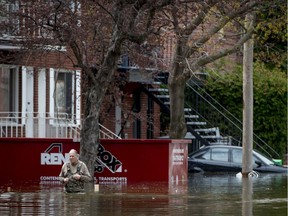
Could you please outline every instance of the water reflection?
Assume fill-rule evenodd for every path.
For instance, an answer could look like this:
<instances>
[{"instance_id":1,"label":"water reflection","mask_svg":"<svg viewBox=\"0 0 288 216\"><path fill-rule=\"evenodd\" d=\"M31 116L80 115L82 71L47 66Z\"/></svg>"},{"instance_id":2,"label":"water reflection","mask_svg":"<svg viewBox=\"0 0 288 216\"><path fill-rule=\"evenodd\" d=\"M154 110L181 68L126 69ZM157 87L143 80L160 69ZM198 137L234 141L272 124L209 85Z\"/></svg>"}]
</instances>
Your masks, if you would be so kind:
<instances>
[{"instance_id":1,"label":"water reflection","mask_svg":"<svg viewBox=\"0 0 288 216\"><path fill-rule=\"evenodd\" d=\"M63 192L62 186L58 184L14 183L2 183L0 187L0 215L98 215L152 215L241 215L245 216L280 215L287 215L287 176L283 175L264 175L254 179L239 179L234 175L216 175L190 174L187 184L171 184L169 185L160 183L148 184L118 185L100 185L98 192L90 191L84 194L68 194ZM11 191L7 191L9 186Z\"/></svg>"}]
</instances>

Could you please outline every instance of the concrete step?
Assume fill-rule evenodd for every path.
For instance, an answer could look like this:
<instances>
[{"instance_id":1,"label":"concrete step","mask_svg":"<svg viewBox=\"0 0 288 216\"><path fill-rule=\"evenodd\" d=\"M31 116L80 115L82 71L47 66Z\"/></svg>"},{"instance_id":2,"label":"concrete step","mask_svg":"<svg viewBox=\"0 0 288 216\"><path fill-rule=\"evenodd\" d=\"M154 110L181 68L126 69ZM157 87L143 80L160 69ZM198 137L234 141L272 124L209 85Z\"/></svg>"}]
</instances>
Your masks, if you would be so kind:
<instances>
[{"instance_id":1,"label":"concrete step","mask_svg":"<svg viewBox=\"0 0 288 216\"><path fill-rule=\"evenodd\" d=\"M210 135L204 135L206 136L201 135L202 138L209 139L222 139L223 137L222 136Z\"/></svg>"},{"instance_id":2,"label":"concrete step","mask_svg":"<svg viewBox=\"0 0 288 216\"><path fill-rule=\"evenodd\" d=\"M216 127L212 128L205 128L195 129L196 132L205 132L206 133L219 131L220 130Z\"/></svg>"},{"instance_id":3,"label":"concrete step","mask_svg":"<svg viewBox=\"0 0 288 216\"><path fill-rule=\"evenodd\" d=\"M151 89L147 89L151 92L169 92L169 90L168 89L160 88L149 88Z\"/></svg>"},{"instance_id":4,"label":"concrete step","mask_svg":"<svg viewBox=\"0 0 288 216\"><path fill-rule=\"evenodd\" d=\"M197 115L184 115L185 118L199 118L199 116Z\"/></svg>"},{"instance_id":5,"label":"concrete step","mask_svg":"<svg viewBox=\"0 0 288 216\"><path fill-rule=\"evenodd\" d=\"M205 125L208 123L204 122L186 122L187 125Z\"/></svg>"},{"instance_id":6,"label":"concrete step","mask_svg":"<svg viewBox=\"0 0 288 216\"><path fill-rule=\"evenodd\" d=\"M164 83L160 82L154 81L153 84L156 85L160 85Z\"/></svg>"},{"instance_id":7,"label":"concrete step","mask_svg":"<svg viewBox=\"0 0 288 216\"><path fill-rule=\"evenodd\" d=\"M168 77L165 76L157 75L153 77L156 79L166 79Z\"/></svg>"},{"instance_id":8,"label":"concrete step","mask_svg":"<svg viewBox=\"0 0 288 216\"><path fill-rule=\"evenodd\" d=\"M163 98L167 99L171 97L168 95L156 95L157 98Z\"/></svg>"}]
</instances>

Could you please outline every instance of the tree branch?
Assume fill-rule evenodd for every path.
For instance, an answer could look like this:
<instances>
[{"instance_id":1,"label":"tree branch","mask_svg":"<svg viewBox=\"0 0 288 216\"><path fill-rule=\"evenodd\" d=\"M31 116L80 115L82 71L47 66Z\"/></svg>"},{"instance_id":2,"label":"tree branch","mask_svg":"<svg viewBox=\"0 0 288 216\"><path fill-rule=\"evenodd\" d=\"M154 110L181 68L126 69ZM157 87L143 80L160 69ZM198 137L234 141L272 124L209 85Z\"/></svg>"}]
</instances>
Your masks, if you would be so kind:
<instances>
[{"instance_id":1,"label":"tree branch","mask_svg":"<svg viewBox=\"0 0 288 216\"><path fill-rule=\"evenodd\" d=\"M255 14L253 14L253 19L251 24L247 30L243 37L241 37L233 47L222 50L216 53L211 55L206 55L208 56L199 59L193 62L193 64L189 66L191 70L191 72L196 70L205 65L230 54L234 53L239 50L244 43L252 37L254 30L255 18L256 20Z\"/></svg>"},{"instance_id":2,"label":"tree branch","mask_svg":"<svg viewBox=\"0 0 288 216\"><path fill-rule=\"evenodd\" d=\"M218 21L216 26L212 27L206 34L197 40L189 48L189 50L187 54L187 57L190 57L193 53L197 51L202 44L204 44L214 35L225 26L225 25L238 16L245 13L252 8L256 6L259 2L256 0L254 1L250 1L249 4L247 4L244 6L238 8L238 10L234 10L230 12L225 16L224 16Z\"/></svg>"},{"instance_id":3,"label":"tree branch","mask_svg":"<svg viewBox=\"0 0 288 216\"><path fill-rule=\"evenodd\" d=\"M209 11L216 3L216 1L212 3L214 4L210 4L212 5L205 4L205 5L200 11L200 13L198 13L197 17L194 18L188 25L188 26L181 31L181 35L191 35L194 30L201 24Z\"/></svg>"}]
</instances>

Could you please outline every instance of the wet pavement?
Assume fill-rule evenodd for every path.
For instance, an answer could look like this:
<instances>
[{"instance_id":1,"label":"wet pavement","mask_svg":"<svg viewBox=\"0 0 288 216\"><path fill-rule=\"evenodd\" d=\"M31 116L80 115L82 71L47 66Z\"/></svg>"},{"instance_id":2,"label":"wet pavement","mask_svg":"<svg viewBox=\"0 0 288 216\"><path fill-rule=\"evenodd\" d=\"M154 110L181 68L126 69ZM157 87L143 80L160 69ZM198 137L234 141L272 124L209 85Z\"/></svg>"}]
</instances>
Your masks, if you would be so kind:
<instances>
[{"instance_id":1,"label":"wet pavement","mask_svg":"<svg viewBox=\"0 0 288 216\"><path fill-rule=\"evenodd\" d=\"M94 187L82 194L68 194L63 192L63 187L57 182L45 182L35 183L31 182L19 183L14 182L0 184L0 216L13 215L96 215L107 216L114 215L141 216L147 215L151 216L156 215L206 215L221 216L225 215L258 216L268 215L277 216L287 215L287 175L276 174L260 175L260 177L251 179L238 179L236 175L220 174L207 175L201 174L189 174L188 182L175 182L168 185L164 183L158 183L123 185L124 184L102 185L99 186L99 191L94 191Z\"/></svg>"}]
</instances>

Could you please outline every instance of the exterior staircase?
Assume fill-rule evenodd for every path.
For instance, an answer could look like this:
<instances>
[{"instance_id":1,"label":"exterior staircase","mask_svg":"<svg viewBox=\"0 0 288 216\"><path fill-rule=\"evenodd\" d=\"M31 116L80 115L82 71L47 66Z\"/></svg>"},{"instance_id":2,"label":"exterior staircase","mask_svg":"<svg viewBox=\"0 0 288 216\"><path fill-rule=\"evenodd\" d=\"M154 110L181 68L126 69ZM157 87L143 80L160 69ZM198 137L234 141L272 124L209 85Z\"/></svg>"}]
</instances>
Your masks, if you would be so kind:
<instances>
[{"instance_id":1,"label":"exterior staircase","mask_svg":"<svg viewBox=\"0 0 288 216\"><path fill-rule=\"evenodd\" d=\"M235 145L242 146L242 122L226 109L218 102L209 95L203 91L201 79L193 78L186 83L186 86L189 91L190 97L187 97L184 110L185 120L187 127L187 133L185 138L193 140L190 146L189 152L195 151L205 145ZM154 78L155 82L142 90L151 96L161 107L168 115L170 112L169 104L170 105L169 97L168 82L168 73L161 73ZM271 157L279 154L272 149L272 148L255 134L254 135L253 139L255 146ZM210 116L214 116L206 112L211 112L211 109L207 109L207 106L212 107L214 111L213 114L222 117L221 122L214 122L212 118L207 118ZM220 125L225 125L225 128L220 128ZM200 76L205 76L205 73L201 73Z\"/></svg>"},{"instance_id":2,"label":"exterior staircase","mask_svg":"<svg viewBox=\"0 0 288 216\"><path fill-rule=\"evenodd\" d=\"M200 116L196 113L193 110L187 103L184 111L185 120L187 127L187 133L185 138L192 139L192 143L193 143L191 151L198 150L201 146L206 145L225 144L229 145L229 139L221 135L218 127L213 127L208 125L204 118L200 118ZM155 77L155 82L147 87L143 87L143 91L151 97L161 106L162 110L168 114L170 113L170 100L169 91L167 86L168 80L167 74L162 74Z\"/></svg>"}]
</instances>

